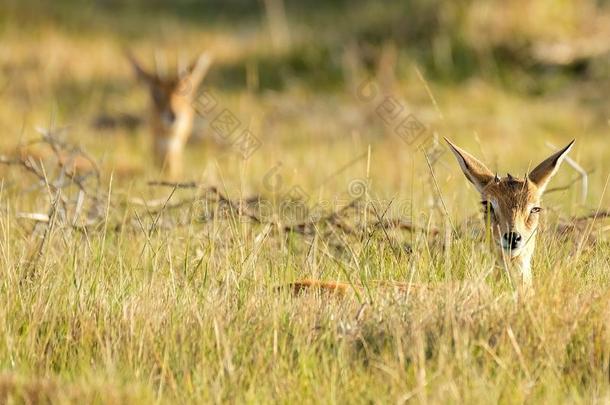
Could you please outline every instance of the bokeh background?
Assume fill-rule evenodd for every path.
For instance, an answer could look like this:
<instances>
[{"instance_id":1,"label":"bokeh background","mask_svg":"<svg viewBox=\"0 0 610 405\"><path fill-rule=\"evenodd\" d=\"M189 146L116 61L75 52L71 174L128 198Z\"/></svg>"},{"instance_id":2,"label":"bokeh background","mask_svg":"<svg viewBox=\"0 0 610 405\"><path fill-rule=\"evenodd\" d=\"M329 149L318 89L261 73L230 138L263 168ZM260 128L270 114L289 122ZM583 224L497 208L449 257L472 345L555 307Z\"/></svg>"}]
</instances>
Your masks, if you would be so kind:
<instances>
[{"instance_id":1,"label":"bokeh background","mask_svg":"<svg viewBox=\"0 0 610 405\"><path fill-rule=\"evenodd\" d=\"M261 178L280 162L285 172L284 181L316 184L372 146L370 165L361 162L346 175L376 179L379 187L389 192L407 187L415 171L426 170L424 156L397 135L396 122L387 123L376 110L387 96L398 101L405 115L412 114L425 128L427 136L450 137L502 172L512 169L520 174L552 150L547 144L561 145L577 137L576 157L581 155L587 170L594 170L593 185L602 186L608 169L610 13L605 1L353 1L87 1L5 1L0 4L0 124L3 130L2 147L9 151L19 143L36 136L35 127L66 128L65 135L92 153L108 173L114 170L116 178L154 177L158 174L150 163L150 137L146 123L148 108L148 91L137 82L123 52L130 49L149 69L175 69L178 60L190 60L203 51L212 51L216 61L202 88L214 93L222 107L229 109L261 142L262 147L245 162L229 143L218 139L209 125L214 116L199 116L188 153L185 178L216 182L222 174L230 184L255 190L262 187ZM381 95L372 101L359 98L359 86L372 80ZM440 167L442 178L457 170L446 154ZM330 188L345 188L345 177Z\"/></svg>"}]
</instances>

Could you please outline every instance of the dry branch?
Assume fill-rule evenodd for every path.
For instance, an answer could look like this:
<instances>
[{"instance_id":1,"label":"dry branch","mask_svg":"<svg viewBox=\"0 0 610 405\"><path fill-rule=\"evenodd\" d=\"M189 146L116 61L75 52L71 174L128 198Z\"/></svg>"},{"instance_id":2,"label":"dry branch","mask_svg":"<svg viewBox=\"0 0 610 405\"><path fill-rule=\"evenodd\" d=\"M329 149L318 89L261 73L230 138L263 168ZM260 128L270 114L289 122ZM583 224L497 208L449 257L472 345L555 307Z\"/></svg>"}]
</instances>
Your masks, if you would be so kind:
<instances>
[{"instance_id":1,"label":"dry branch","mask_svg":"<svg viewBox=\"0 0 610 405\"><path fill-rule=\"evenodd\" d=\"M290 220L280 214L269 216L260 211L264 204L271 208L273 200L257 196L245 198L231 198L217 187L195 182L149 181L148 186L172 188L171 194L165 198L157 199L131 198L117 204L135 208L126 217L109 224L105 229L119 231L127 226L131 229L144 231L149 235L155 229L189 225L193 223L193 216L177 221L167 220L166 215L172 213L190 212L196 206L204 206L208 211L195 217L198 223L204 224L216 219L244 219L253 224L267 227L276 234L298 234L308 238L317 236L328 239L329 246L344 246L346 239L366 241L365 248L379 230L382 237L396 254L397 246L404 246L390 230L420 233L432 238L441 236L441 229L423 227L403 218L386 218L389 206L382 209L359 197L338 209L321 213L308 206L305 201L280 201L289 208L298 208L303 217ZM37 191L47 200L47 207L37 212L17 212L16 218L44 226L46 235L51 226L90 232L100 224L108 222L107 207L117 205L101 194L100 173L96 162L81 149L61 140L52 131L43 131L42 137L27 144L44 146L51 149L51 159L44 159L23 153L16 156L0 155L0 164L16 168L30 175L37 185ZM560 224L561 229L580 229L587 221L610 217L610 211L600 211L573 218ZM80 173L74 170L72 162L80 159L89 162L90 171ZM174 194L177 189L194 191L191 195L173 202ZM432 183L434 179L432 163L428 162ZM444 203L438 195L437 208L444 207ZM150 219L150 224L145 225L142 220L147 214ZM581 167L574 162L573 167L582 174ZM567 188L584 177L581 177L570 182ZM445 208L443 215L448 215Z\"/></svg>"}]
</instances>

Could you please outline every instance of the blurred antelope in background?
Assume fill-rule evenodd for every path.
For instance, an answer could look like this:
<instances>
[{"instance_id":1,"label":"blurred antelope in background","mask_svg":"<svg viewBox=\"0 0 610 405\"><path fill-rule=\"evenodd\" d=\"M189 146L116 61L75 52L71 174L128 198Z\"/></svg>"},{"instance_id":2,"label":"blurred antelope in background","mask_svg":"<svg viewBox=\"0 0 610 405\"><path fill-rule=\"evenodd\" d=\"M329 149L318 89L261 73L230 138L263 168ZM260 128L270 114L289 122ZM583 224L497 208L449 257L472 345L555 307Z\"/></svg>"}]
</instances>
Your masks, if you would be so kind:
<instances>
[{"instance_id":1,"label":"blurred antelope in background","mask_svg":"<svg viewBox=\"0 0 610 405\"><path fill-rule=\"evenodd\" d=\"M541 198L547 186L573 145L574 141L546 159L523 178L514 177L510 174L501 178L490 171L485 165L468 153L445 139L450 147L467 179L472 183L480 194L486 224L490 226L500 262L512 273L516 271L525 286L530 286L532 281L531 262L535 247L541 211ZM292 283L290 287L296 292L310 287L343 293L354 287L353 284L306 279ZM377 284L403 290L410 288L409 283L398 283L378 282Z\"/></svg>"},{"instance_id":2,"label":"blurred antelope in background","mask_svg":"<svg viewBox=\"0 0 610 405\"><path fill-rule=\"evenodd\" d=\"M133 67L139 80L145 83L149 89L151 103L150 122L153 139L153 152L156 164L164 169L168 176L173 179L179 178L182 173L184 147L192 132L195 111L192 104L198 87L206 75L212 63L212 56L206 52L201 54L196 61L183 71L179 71L177 75L162 76L157 72L150 72L143 67L129 51L127 56Z\"/></svg>"}]
</instances>

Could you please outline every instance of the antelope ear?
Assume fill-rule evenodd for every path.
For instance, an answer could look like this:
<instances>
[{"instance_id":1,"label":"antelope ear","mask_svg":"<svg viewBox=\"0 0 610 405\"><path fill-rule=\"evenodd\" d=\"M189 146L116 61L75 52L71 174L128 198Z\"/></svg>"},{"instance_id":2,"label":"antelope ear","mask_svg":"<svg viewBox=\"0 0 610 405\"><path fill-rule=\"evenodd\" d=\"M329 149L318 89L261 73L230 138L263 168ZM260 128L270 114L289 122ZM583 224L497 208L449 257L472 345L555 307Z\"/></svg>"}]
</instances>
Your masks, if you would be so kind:
<instances>
[{"instance_id":1,"label":"antelope ear","mask_svg":"<svg viewBox=\"0 0 610 405\"><path fill-rule=\"evenodd\" d=\"M182 76L181 80L188 89L195 92L198 87L201 83L207 74L212 64L213 60L212 55L208 52L203 52L198 58L189 68L186 73Z\"/></svg>"},{"instance_id":2,"label":"antelope ear","mask_svg":"<svg viewBox=\"0 0 610 405\"><path fill-rule=\"evenodd\" d=\"M158 80L157 74L153 74L144 69L139 62L135 57L130 51L125 51L125 55L131 64L133 69L137 76L138 80L144 81L146 84L151 85L155 84Z\"/></svg>"},{"instance_id":3,"label":"antelope ear","mask_svg":"<svg viewBox=\"0 0 610 405\"><path fill-rule=\"evenodd\" d=\"M488 183L495 177L491 171L482 163L471 155L455 145L446 138L444 138L458 161L463 172L468 180L472 183L480 193Z\"/></svg>"},{"instance_id":4,"label":"antelope ear","mask_svg":"<svg viewBox=\"0 0 610 405\"><path fill-rule=\"evenodd\" d=\"M528 177L539 189L541 194L543 193L550 180L556 173L561 163L569 152L574 144L575 140L572 140L568 145L545 160L529 173Z\"/></svg>"}]
</instances>

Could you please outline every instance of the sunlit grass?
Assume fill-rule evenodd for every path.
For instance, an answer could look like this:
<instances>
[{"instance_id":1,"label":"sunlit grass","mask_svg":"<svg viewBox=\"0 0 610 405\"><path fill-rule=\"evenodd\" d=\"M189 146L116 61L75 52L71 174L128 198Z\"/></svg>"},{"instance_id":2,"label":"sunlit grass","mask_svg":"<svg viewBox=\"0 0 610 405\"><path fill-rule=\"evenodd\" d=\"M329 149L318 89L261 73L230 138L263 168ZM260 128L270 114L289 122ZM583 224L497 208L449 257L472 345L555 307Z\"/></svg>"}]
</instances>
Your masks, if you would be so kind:
<instances>
[{"instance_id":1,"label":"sunlit grass","mask_svg":"<svg viewBox=\"0 0 610 405\"><path fill-rule=\"evenodd\" d=\"M487 22L502 20L500 11L475 5L462 15L451 6L442 7L452 31L430 34L437 56L419 57L422 51L401 42L392 95L425 126L428 141L449 137L502 173L521 175L553 151L547 141L559 146L577 138L571 156L590 172L588 196L582 204L579 185L544 197L547 218L534 259L534 293L514 289L475 227L459 226L478 211L478 197L448 152L432 165L436 184L420 148L407 143L375 112L383 98L364 102L341 73L344 39L351 34L374 39L387 11L373 4L348 12L345 21L362 21L362 31L328 23L334 12L293 14L292 48L272 52L262 12L226 25L181 25L179 17L163 18L160 30L150 28L154 15L139 16L127 27L124 15L105 28L95 25L81 34L61 22L69 13L23 30L5 17L0 48L0 154L9 156L19 143L39 137L34 127L66 127L63 137L87 150L101 165L101 222L86 230L20 219L19 213L47 213L54 195L17 165L0 169L0 402L194 403L209 402L435 403L544 402L604 403L610 401L610 282L607 225L600 219L589 230L597 242L578 246L578 237L560 238L553 230L572 216L609 208L608 119L603 103L605 80L573 78L562 73L537 76L519 68L494 69L482 62L484 70L459 79L426 65L443 60L443 40L461 32L469 43L476 43L479 17L492 13ZM148 186L147 181L162 177L151 164L148 127L99 131L90 125L99 114L131 113L145 118L148 94L135 81L122 52L128 46L152 66L154 50L164 48L169 61L210 48L217 58L206 87L261 140L261 148L245 161L232 144L220 142L209 127L210 117L198 117L200 140L187 148L185 179L217 188L234 200L258 195L276 207L296 189L305 205L330 213L354 200L354 181L368 186L362 198L384 216L413 221L422 231L412 232L366 228L350 235L332 232L321 223L315 237L290 234L231 215L205 222L201 200L157 213L141 203L194 197L196 190ZM479 48L483 59L518 26L523 38L568 38L591 11L576 12L565 2L560 26L521 24L519 10ZM348 281L366 286L342 297L312 292L295 296L281 287L301 278ZM414 281L409 293L394 293L374 281ZM564 164L552 185L565 185L578 174ZM543 1L531 7L542 20L555 18ZM290 223L289 219L268 210L267 222ZM369 65L361 81L376 70ZM378 218L358 216L366 224Z\"/></svg>"}]
</instances>

